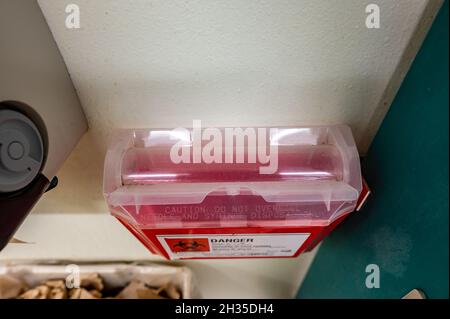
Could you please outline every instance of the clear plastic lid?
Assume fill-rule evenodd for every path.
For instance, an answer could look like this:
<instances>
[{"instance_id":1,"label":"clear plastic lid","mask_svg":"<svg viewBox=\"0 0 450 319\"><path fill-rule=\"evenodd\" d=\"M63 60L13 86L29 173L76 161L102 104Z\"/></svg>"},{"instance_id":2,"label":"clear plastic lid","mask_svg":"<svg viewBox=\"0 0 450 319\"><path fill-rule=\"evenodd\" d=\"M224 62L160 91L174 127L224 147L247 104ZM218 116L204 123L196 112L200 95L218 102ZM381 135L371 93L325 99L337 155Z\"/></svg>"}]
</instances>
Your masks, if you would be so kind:
<instances>
[{"instance_id":1,"label":"clear plastic lid","mask_svg":"<svg viewBox=\"0 0 450 319\"><path fill-rule=\"evenodd\" d=\"M157 129L121 130L116 133L105 160L104 195L112 213L144 227L221 227L283 225L327 225L340 216L353 210L362 188L358 153L350 129L344 125L327 127L223 129L207 129L200 132L183 129Z\"/></svg>"}]
</instances>

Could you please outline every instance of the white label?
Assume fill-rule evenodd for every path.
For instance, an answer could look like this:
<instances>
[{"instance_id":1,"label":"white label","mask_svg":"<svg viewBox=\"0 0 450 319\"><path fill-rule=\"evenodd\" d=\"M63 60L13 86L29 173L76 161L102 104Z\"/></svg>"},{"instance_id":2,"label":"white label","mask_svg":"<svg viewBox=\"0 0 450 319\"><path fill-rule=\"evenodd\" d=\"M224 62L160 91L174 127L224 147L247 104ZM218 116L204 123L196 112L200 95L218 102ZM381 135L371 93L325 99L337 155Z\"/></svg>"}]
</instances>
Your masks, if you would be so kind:
<instances>
[{"instance_id":1,"label":"white label","mask_svg":"<svg viewBox=\"0 0 450 319\"><path fill-rule=\"evenodd\" d=\"M157 235L158 239L169 255L171 259L221 257L292 257L299 249L310 235L309 233L283 233L279 234L205 234L173 235Z\"/></svg>"}]
</instances>

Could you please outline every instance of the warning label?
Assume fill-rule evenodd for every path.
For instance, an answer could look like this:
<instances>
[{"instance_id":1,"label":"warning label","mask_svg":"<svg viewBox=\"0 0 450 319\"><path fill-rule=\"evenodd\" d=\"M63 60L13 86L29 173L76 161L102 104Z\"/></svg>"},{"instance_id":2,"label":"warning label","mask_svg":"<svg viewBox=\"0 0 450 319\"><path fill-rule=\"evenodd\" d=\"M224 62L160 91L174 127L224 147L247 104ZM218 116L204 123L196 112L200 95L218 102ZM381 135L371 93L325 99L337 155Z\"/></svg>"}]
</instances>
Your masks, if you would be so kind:
<instances>
[{"instance_id":1,"label":"warning label","mask_svg":"<svg viewBox=\"0 0 450 319\"><path fill-rule=\"evenodd\" d=\"M195 234L183 235L156 235L159 241L172 259L216 257L292 257L298 250L310 235L309 233L278 233L276 234L205 234L199 235Z\"/></svg>"}]
</instances>

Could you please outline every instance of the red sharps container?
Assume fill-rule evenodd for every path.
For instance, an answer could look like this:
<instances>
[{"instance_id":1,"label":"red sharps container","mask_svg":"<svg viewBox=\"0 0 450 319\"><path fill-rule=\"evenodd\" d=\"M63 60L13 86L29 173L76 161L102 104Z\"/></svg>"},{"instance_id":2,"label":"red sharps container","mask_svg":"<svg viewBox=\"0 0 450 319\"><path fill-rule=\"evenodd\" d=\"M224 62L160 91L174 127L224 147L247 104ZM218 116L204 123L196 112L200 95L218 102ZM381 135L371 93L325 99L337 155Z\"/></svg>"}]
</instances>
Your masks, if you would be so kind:
<instances>
[{"instance_id":1,"label":"red sharps container","mask_svg":"<svg viewBox=\"0 0 450 319\"><path fill-rule=\"evenodd\" d=\"M169 259L280 257L295 257L302 251L311 249L356 207L362 188L362 183L358 153L350 129L345 126L322 126L318 127L247 128L140 129L117 131L114 135L105 160L104 185L104 195L111 213L141 241L151 252L162 255Z\"/></svg>"}]
</instances>

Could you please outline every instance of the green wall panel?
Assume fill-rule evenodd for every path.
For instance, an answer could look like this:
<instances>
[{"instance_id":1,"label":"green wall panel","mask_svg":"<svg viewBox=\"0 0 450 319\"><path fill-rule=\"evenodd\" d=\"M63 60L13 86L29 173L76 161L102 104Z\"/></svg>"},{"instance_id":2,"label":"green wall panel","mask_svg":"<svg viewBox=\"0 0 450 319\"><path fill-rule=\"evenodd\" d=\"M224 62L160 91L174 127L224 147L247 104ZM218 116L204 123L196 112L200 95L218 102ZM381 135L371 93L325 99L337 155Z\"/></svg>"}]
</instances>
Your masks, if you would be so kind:
<instances>
[{"instance_id":1,"label":"green wall panel","mask_svg":"<svg viewBox=\"0 0 450 319\"><path fill-rule=\"evenodd\" d=\"M449 55L448 41L449 37L449 4L447 0L439 13L397 95L363 163L363 172L373 193L361 212L354 213L325 240L298 294L298 298L400 298L414 288L422 288L429 298L448 298L449 292L449 191L448 187L449 167L449 67L448 63ZM368 264L377 264L380 269L380 288L368 289L365 284L367 274L365 270Z\"/></svg>"}]
</instances>

